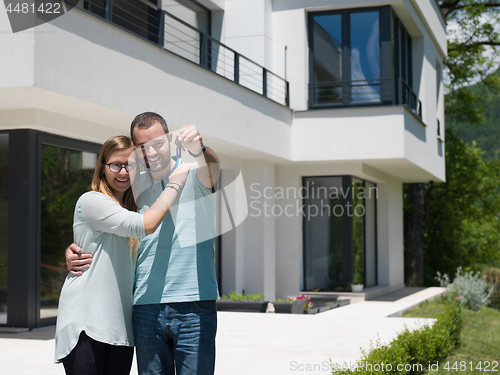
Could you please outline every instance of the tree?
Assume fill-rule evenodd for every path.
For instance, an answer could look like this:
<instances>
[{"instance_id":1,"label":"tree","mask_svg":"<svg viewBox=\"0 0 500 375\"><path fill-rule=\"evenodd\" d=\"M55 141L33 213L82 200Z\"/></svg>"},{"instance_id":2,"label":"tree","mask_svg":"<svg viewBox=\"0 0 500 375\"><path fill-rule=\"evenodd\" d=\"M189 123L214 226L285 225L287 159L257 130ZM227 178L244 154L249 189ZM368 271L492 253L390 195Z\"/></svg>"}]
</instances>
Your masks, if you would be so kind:
<instances>
[{"instance_id":1,"label":"tree","mask_svg":"<svg viewBox=\"0 0 500 375\"><path fill-rule=\"evenodd\" d=\"M499 35L494 26L498 23L500 16L500 0L435 0L448 27L448 58L444 61L445 71L448 78L447 88L448 92L445 102L446 119L448 123L459 120L474 125L479 125L485 120L483 97L479 94L467 90L467 86L480 79L491 90L498 90L500 86L500 79L495 75L491 75L495 66L495 57L500 56L496 48L500 43ZM422 286L424 282L424 239L426 228L430 225L426 221L426 200L429 195L429 184L409 184L405 189L407 198L405 202L405 282L407 286Z\"/></svg>"},{"instance_id":2,"label":"tree","mask_svg":"<svg viewBox=\"0 0 500 375\"><path fill-rule=\"evenodd\" d=\"M446 177L446 183L430 183L426 186L425 209L424 216L426 225L424 239L424 283L428 285L433 283L437 271L453 275L459 266L494 262L500 259L500 179L500 160L494 161L485 161L483 157L484 152L477 148L474 142L468 144L461 140L455 130L449 127L446 131L446 148L445 155L447 164Z\"/></svg>"},{"instance_id":3,"label":"tree","mask_svg":"<svg viewBox=\"0 0 500 375\"><path fill-rule=\"evenodd\" d=\"M483 82L487 88L498 91L500 80L497 75L491 74L497 69L496 58L500 55L495 47L500 46L499 32L494 27L500 23L500 0L438 0L438 5L447 24L448 48L448 56L445 60L444 64L448 79L448 91L445 106L448 121L462 121L474 125L479 125L485 120L484 113L484 102L480 93L467 90L467 86L478 81Z\"/></svg>"}]
</instances>

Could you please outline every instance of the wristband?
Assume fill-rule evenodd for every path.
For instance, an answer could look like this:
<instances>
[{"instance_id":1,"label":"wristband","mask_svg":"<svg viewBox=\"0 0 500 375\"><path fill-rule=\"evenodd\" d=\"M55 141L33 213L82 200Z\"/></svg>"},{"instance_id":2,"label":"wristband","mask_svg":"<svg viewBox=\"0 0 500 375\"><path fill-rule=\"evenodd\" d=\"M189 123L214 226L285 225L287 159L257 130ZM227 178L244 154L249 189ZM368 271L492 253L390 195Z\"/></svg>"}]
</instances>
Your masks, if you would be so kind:
<instances>
[{"instance_id":1,"label":"wristband","mask_svg":"<svg viewBox=\"0 0 500 375\"><path fill-rule=\"evenodd\" d=\"M168 185L167 188L172 188L173 189L178 193L179 192L178 188L175 187L171 185Z\"/></svg>"},{"instance_id":2,"label":"wristband","mask_svg":"<svg viewBox=\"0 0 500 375\"><path fill-rule=\"evenodd\" d=\"M190 151L188 149L188 152L192 157L197 158L203 154L206 150L206 146L205 146L202 141L201 144L201 150L198 154L194 154Z\"/></svg>"}]
</instances>

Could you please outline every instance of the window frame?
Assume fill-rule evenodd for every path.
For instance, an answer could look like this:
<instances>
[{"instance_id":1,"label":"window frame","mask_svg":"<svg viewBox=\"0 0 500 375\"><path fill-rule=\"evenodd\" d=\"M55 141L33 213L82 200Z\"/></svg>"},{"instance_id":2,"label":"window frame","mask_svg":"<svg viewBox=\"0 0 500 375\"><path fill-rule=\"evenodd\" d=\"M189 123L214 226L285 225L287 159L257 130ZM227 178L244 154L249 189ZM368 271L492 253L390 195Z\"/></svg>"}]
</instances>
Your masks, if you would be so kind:
<instances>
[{"instance_id":1,"label":"window frame","mask_svg":"<svg viewBox=\"0 0 500 375\"><path fill-rule=\"evenodd\" d=\"M398 87L401 70L399 40L400 33L395 32L395 23L404 30L405 41L409 41L408 45L407 58L408 79L406 83L413 89L412 49L411 36L393 10L389 4L384 6L368 7L321 11L309 11L307 15L307 22L309 53L308 109L316 109L376 106L401 104ZM350 14L372 12L379 11L379 28L380 100L371 102L351 102L351 55ZM341 14L342 46L342 86L343 94L341 103L324 103L320 104L314 103L311 87L314 83L314 42L313 17L320 15L336 15ZM344 79L349 76L349 80Z\"/></svg>"}]
</instances>

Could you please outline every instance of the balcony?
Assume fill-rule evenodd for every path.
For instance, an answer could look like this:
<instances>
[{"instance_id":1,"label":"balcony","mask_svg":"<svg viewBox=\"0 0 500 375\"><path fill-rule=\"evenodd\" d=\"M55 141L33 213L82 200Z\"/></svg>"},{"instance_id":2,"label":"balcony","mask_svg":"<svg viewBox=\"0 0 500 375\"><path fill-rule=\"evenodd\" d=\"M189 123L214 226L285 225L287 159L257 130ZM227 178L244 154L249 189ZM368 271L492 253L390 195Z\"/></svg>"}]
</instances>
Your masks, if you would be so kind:
<instances>
[{"instance_id":1,"label":"balcony","mask_svg":"<svg viewBox=\"0 0 500 375\"><path fill-rule=\"evenodd\" d=\"M289 106L289 83L272 72L205 33L166 11L159 8L151 2L147 1L107 0L84 0L84 7L79 9L86 11L95 16L106 20L114 25L148 41L195 64L284 106Z\"/></svg>"},{"instance_id":2,"label":"balcony","mask_svg":"<svg viewBox=\"0 0 500 375\"><path fill-rule=\"evenodd\" d=\"M323 108L348 107L366 105L407 105L415 115L422 119L422 103L406 82L400 78L396 80L397 85L394 84L395 78L379 79L353 81L344 81L313 83L309 83L309 108Z\"/></svg>"}]
</instances>

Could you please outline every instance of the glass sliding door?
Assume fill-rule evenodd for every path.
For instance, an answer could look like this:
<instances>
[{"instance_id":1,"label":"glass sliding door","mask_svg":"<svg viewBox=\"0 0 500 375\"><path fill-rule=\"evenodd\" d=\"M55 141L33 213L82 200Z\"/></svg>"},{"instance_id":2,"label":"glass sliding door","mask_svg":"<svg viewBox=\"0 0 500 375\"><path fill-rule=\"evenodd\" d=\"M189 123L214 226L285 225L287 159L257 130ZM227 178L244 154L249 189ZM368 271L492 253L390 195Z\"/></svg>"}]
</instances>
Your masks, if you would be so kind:
<instances>
[{"instance_id":1,"label":"glass sliding door","mask_svg":"<svg viewBox=\"0 0 500 375\"><path fill-rule=\"evenodd\" d=\"M67 246L73 242L73 218L75 204L80 195L89 190L98 154L79 151L50 145L42 144L41 157L41 231L40 284L40 319L56 317L59 297L62 285L67 274L64 252Z\"/></svg>"},{"instance_id":2,"label":"glass sliding door","mask_svg":"<svg viewBox=\"0 0 500 375\"><path fill-rule=\"evenodd\" d=\"M344 284L343 263L343 225L341 212L343 204L343 198L331 192L342 190L342 177L308 177L303 180L308 194L304 200L304 204L311 214L304 218L304 290L335 290Z\"/></svg>"},{"instance_id":3,"label":"glass sliding door","mask_svg":"<svg viewBox=\"0 0 500 375\"><path fill-rule=\"evenodd\" d=\"M375 184L350 176L327 176L323 177L303 177L303 188L307 193L303 200L304 207L303 230L303 243L304 291L348 291L351 283L364 285L368 287L377 285L376 262L377 257L376 210L377 189Z\"/></svg>"},{"instance_id":4,"label":"glass sliding door","mask_svg":"<svg viewBox=\"0 0 500 375\"><path fill-rule=\"evenodd\" d=\"M0 325L3 325L7 324L7 288L8 266L8 182L9 160L9 134L0 134Z\"/></svg>"}]
</instances>

